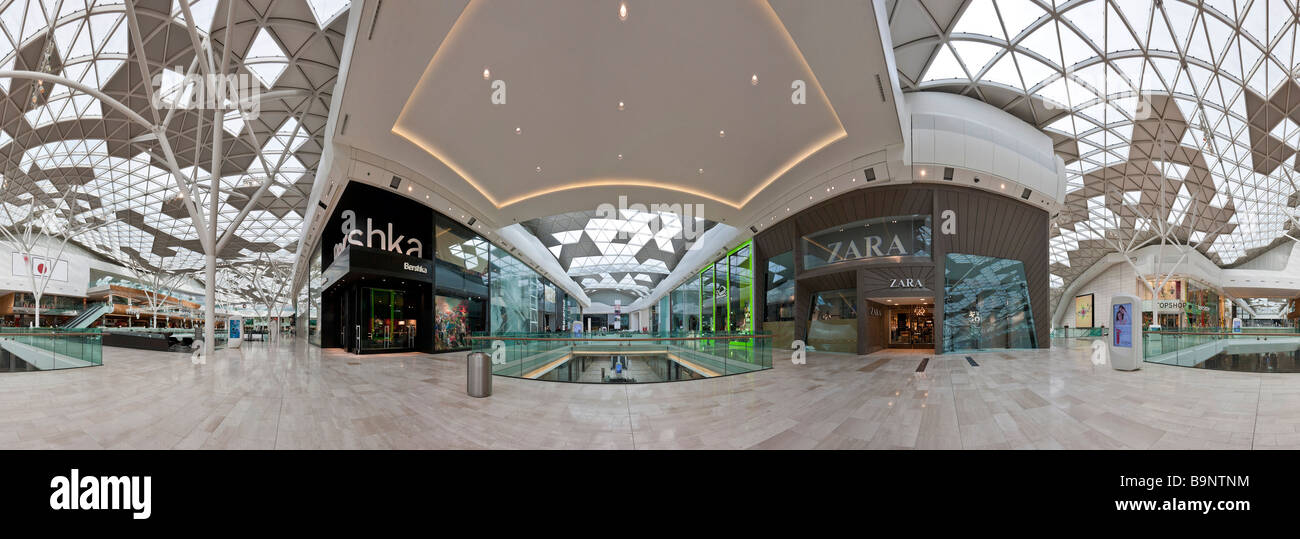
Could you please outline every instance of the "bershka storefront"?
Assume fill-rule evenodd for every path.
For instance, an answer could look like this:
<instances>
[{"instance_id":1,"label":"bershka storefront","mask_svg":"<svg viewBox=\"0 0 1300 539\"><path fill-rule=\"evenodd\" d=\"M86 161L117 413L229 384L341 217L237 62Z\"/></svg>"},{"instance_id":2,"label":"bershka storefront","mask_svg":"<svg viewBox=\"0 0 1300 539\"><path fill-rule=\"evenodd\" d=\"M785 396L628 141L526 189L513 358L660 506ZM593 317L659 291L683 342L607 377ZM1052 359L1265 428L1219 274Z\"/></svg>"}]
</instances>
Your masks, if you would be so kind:
<instances>
[{"instance_id":1,"label":"bershka storefront","mask_svg":"<svg viewBox=\"0 0 1300 539\"><path fill-rule=\"evenodd\" d=\"M970 188L929 183L861 189L837 197L792 216L754 237L756 280L766 288L755 297L766 300L760 331L803 340L810 350L863 354L887 348L933 349L937 353L1049 346L1048 215L1044 210L1005 196Z\"/></svg>"},{"instance_id":2,"label":"bershka storefront","mask_svg":"<svg viewBox=\"0 0 1300 539\"><path fill-rule=\"evenodd\" d=\"M323 232L321 253L323 269L321 329L321 346L343 348L353 353L377 353L411 351L434 352L434 312L433 298L435 267L432 256L434 212L426 206L375 187L355 182L348 185Z\"/></svg>"}]
</instances>

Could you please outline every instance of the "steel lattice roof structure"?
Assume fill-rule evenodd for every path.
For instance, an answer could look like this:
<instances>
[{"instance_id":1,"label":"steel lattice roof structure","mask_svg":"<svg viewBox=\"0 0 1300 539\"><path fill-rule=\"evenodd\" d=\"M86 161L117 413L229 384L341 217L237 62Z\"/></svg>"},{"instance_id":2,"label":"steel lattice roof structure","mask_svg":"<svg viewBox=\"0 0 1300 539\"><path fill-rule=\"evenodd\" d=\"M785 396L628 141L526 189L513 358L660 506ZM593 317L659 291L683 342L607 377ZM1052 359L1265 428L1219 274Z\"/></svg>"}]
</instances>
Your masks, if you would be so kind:
<instances>
[{"instance_id":1,"label":"steel lattice roof structure","mask_svg":"<svg viewBox=\"0 0 1300 539\"><path fill-rule=\"evenodd\" d=\"M888 8L899 79L905 91L940 90L975 97L1011 113L1049 134L1068 169L1065 207L1053 224L1051 248L1054 293L1119 245L1138 245L1170 236L1194 247L1222 266L1239 264L1285 238L1297 200L1297 171L1300 167L1300 86L1297 82L1297 3L1293 0L964 0L892 0Z\"/></svg>"},{"instance_id":2,"label":"steel lattice roof structure","mask_svg":"<svg viewBox=\"0 0 1300 539\"><path fill-rule=\"evenodd\" d=\"M74 241L112 260L181 272L205 267L205 241L193 214L211 217L210 204L215 201L217 261L224 266L250 262L263 255L292 263L321 152L332 93L339 75L348 0L5 0L0 2L0 71L9 75L0 77L0 157L3 179L0 201L16 216L31 208L53 213L67 222L107 224ZM218 95L203 81L232 80L233 91ZM215 191L211 182L214 164L221 170ZM56 204L69 190L75 193L66 205ZM0 211L0 225L11 225L8 215Z\"/></svg>"}]
</instances>

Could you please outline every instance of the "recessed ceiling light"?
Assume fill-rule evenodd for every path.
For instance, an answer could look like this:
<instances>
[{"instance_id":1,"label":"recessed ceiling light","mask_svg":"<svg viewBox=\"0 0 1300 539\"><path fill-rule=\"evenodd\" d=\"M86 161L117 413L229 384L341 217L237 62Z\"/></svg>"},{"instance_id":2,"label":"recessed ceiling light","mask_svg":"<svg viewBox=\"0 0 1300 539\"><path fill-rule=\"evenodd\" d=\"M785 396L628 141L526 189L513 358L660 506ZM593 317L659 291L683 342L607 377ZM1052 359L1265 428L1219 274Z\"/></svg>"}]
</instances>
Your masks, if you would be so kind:
<instances>
[{"instance_id":1,"label":"recessed ceiling light","mask_svg":"<svg viewBox=\"0 0 1300 539\"><path fill-rule=\"evenodd\" d=\"M921 170L920 171L920 176L924 177L926 175L926 171L927 170L923 169Z\"/></svg>"},{"instance_id":2,"label":"recessed ceiling light","mask_svg":"<svg viewBox=\"0 0 1300 539\"><path fill-rule=\"evenodd\" d=\"M721 138L725 138L726 134L725 135L725 130L720 130L719 133L719 137Z\"/></svg>"},{"instance_id":3,"label":"recessed ceiling light","mask_svg":"<svg viewBox=\"0 0 1300 539\"><path fill-rule=\"evenodd\" d=\"M703 174L704 170L705 169L702 168L698 169L698 174Z\"/></svg>"},{"instance_id":4,"label":"recessed ceiling light","mask_svg":"<svg viewBox=\"0 0 1300 539\"><path fill-rule=\"evenodd\" d=\"M520 127L516 127L515 132L517 134L521 134L521 129Z\"/></svg>"},{"instance_id":5,"label":"recessed ceiling light","mask_svg":"<svg viewBox=\"0 0 1300 539\"><path fill-rule=\"evenodd\" d=\"M622 155L621 153L617 155L617 159L620 160L624 159L623 158L623 153Z\"/></svg>"},{"instance_id":6,"label":"recessed ceiling light","mask_svg":"<svg viewBox=\"0 0 1300 539\"><path fill-rule=\"evenodd\" d=\"M753 74L751 77L751 85L755 85L755 87L758 83L758 78L757 74Z\"/></svg>"},{"instance_id":7,"label":"recessed ceiling light","mask_svg":"<svg viewBox=\"0 0 1300 539\"><path fill-rule=\"evenodd\" d=\"M484 80L486 80L490 78L490 69L486 67L485 67L482 74Z\"/></svg>"},{"instance_id":8,"label":"recessed ceiling light","mask_svg":"<svg viewBox=\"0 0 1300 539\"><path fill-rule=\"evenodd\" d=\"M1000 188L1005 189L1005 183L1001 184L1000 183Z\"/></svg>"},{"instance_id":9,"label":"recessed ceiling light","mask_svg":"<svg viewBox=\"0 0 1300 539\"><path fill-rule=\"evenodd\" d=\"M536 170L537 173L539 173L542 171L542 167L541 166L537 166L535 170Z\"/></svg>"},{"instance_id":10,"label":"recessed ceiling light","mask_svg":"<svg viewBox=\"0 0 1300 539\"><path fill-rule=\"evenodd\" d=\"M625 104L623 101L619 101L618 104L618 110L623 111L625 108Z\"/></svg>"},{"instance_id":11,"label":"recessed ceiling light","mask_svg":"<svg viewBox=\"0 0 1300 539\"><path fill-rule=\"evenodd\" d=\"M621 1L618 14L620 21L626 21L628 17L628 9L626 3Z\"/></svg>"}]
</instances>

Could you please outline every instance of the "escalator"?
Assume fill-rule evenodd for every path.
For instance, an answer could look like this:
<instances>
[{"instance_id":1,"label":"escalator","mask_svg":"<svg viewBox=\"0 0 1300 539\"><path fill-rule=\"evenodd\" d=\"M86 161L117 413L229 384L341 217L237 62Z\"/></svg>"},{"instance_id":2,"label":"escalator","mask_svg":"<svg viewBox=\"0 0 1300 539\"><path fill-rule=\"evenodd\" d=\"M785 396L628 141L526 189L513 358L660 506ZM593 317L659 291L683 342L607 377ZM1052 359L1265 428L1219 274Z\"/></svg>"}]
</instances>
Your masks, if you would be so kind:
<instances>
[{"instance_id":1,"label":"escalator","mask_svg":"<svg viewBox=\"0 0 1300 539\"><path fill-rule=\"evenodd\" d=\"M113 307L106 302L100 302L89 306L81 313L63 325L62 328L79 329L88 328L96 322L106 314L113 311Z\"/></svg>"}]
</instances>

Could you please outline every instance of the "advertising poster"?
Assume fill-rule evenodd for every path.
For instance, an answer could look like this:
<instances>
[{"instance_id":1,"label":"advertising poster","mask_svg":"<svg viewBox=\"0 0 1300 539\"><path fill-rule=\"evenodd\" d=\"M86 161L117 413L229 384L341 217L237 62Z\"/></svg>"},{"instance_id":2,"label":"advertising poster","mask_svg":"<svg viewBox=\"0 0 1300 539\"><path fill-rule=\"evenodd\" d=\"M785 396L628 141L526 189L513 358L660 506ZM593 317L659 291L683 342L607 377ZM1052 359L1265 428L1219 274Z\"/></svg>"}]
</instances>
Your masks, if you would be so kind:
<instances>
[{"instance_id":1,"label":"advertising poster","mask_svg":"<svg viewBox=\"0 0 1300 539\"><path fill-rule=\"evenodd\" d=\"M230 319L229 322L229 339L238 339L242 338L241 331L241 320L237 319Z\"/></svg>"},{"instance_id":2,"label":"advertising poster","mask_svg":"<svg viewBox=\"0 0 1300 539\"><path fill-rule=\"evenodd\" d=\"M1091 328L1094 324L1094 294L1079 295L1075 297L1075 327L1080 328Z\"/></svg>"},{"instance_id":3,"label":"advertising poster","mask_svg":"<svg viewBox=\"0 0 1300 539\"><path fill-rule=\"evenodd\" d=\"M1128 303L1117 304L1112 306L1113 313L1112 322L1113 343L1115 347L1131 348L1132 344L1132 327L1131 323L1132 309L1132 305Z\"/></svg>"}]
</instances>

